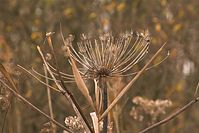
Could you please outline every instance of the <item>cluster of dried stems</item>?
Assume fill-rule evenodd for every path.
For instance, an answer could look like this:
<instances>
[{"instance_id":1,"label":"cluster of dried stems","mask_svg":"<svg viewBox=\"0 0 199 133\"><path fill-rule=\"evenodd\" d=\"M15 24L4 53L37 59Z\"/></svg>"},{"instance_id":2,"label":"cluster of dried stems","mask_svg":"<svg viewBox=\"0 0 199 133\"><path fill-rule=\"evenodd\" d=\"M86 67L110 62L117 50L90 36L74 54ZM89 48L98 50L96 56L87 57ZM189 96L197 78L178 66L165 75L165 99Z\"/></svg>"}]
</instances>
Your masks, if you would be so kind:
<instances>
[{"instance_id":1,"label":"cluster of dried stems","mask_svg":"<svg viewBox=\"0 0 199 133\"><path fill-rule=\"evenodd\" d=\"M39 73L33 69L32 73L19 65L17 66L32 76L47 87L48 101L50 115L48 115L42 111L19 94L18 89L13 80L13 79L2 64L0 64L0 70L6 81L0 79L2 85L20 99L37 111L50 120L50 123L45 124L44 128L41 132L49 131L55 133L56 133L56 126L63 128L64 132L71 133L75 132L96 133L104 132L105 133L112 132L112 125L114 125L113 121L109 115L117 103L132 86L137 79L141 76L144 71L151 68L149 65L159 54L162 51L165 44L159 49L140 71L136 72L131 72L132 67L144 58L148 51L150 40L149 34L147 31L143 33L133 32L125 32L116 37L115 37L109 33L99 35L99 38L94 39L82 34L81 40L77 45L78 49L72 44L74 37L70 35L65 39L61 31L61 36L63 40L63 46L64 54L67 58L71 66L73 74L68 74L61 72L57 60L51 38L52 32L47 33L46 37L49 47L51 50L51 54L43 52L39 46L37 46L38 51L43 61L44 70L44 74ZM76 113L75 117L70 116L65 119L66 126L56 121L54 118L51 100L51 89L60 92L70 103ZM89 123L87 119L75 97L68 88L66 84L68 82L74 82L87 100L93 110L90 114L93 124ZM132 76L130 82L126 85L110 100L109 95L109 79L117 77L125 77L128 76ZM168 118L140 132L146 132L164 123L173 118L199 100L197 96L187 107L183 108ZM91 88L87 88L85 81L94 82L94 97L90 93ZM49 85L49 80L52 80L56 84L56 88ZM40 77L44 77L45 81L40 80ZM53 60L53 64L48 61Z\"/></svg>"}]
</instances>

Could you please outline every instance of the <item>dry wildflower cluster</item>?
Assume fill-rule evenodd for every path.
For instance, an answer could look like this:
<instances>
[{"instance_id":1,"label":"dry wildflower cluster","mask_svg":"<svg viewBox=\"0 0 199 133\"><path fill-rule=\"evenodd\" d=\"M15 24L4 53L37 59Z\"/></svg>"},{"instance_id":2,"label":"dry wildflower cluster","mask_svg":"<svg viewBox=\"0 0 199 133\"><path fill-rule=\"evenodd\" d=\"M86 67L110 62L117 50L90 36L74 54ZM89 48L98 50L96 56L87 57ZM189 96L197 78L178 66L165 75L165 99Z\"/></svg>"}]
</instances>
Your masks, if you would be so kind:
<instances>
[{"instance_id":1,"label":"dry wildflower cluster","mask_svg":"<svg viewBox=\"0 0 199 133\"><path fill-rule=\"evenodd\" d=\"M64 130L64 133L111 133L115 131L119 131L119 126L117 118L112 118L118 114L112 109L116 106L115 110L116 110L118 102L127 92L138 78L143 74L143 72L163 62L168 56L153 66L149 67L150 63L157 57L162 50L165 44L160 48L144 66L142 69L137 72L133 72L132 69L137 63L143 59L148 52L150 41L150 37L148 31L143 33L133 32L128 32L122 33L118 36L114 36L110 33L101 34L96 38L89 37L84 34L81 35L81 40L76 44L73 43L74 38L71 34L65 39L61 31L61 36L63 40L64 46L63 44L64 55L67 56L67 61L70 63L73 74L68 74L64 73L60 70L51 38L53 32L46 33L46 39L51 51L50 53L46 53L37 45L37 49L43 61L44 74L38 72L34 69L30 71L19 65L18 66L20 69L37 79L42 84L46 85L47 91L49 111L49 115L42 111L23 97L18 91L19 90L15 82L12 77L13 73L6 69L2 63L0 63L0 106L3 111L9 109L11 98L11 92L21 100L50 120L50 122L44 124L41 133L49 132L56 133L55 124ZM150 100L139 97L134 97L133 102L136 106L132 107L130 114L135 119L141 121L146 117L150 118L149 127L141 131L140 133L144 133L158 126L167 122L175 117L195 103L199 101L199 97L196 97L197 91L199 87L199 83L195 93L195 98L182 108L177 111L170 116L159 122L154 124L159 116L166 113L167 108L171 107L172 103L170 100ZM65 120L65 126L55 120L53 113L53 109L50 90L54 90L63 95L70 104L76 115L77 116L67 116ZM85 98L92 109L92 112L89 112L92 122L91 124L84 113L76 98L70 90L67 85L68 82L76 83L77 87ZM127 76L132 79L127 84L118 89L119 85L114 87L112 80L108 79L123 78ZM87 87L85 80L94 83L94 86ZM55 83L56 87L49 84L49 80ZM108 94L112 91L114 94ZM94 91L94 95L90 93Z\"/></svg>"},{"instance_id":2,"label":"dry wildflower cluster","mask_svg":"<svg viewBox=\"0 0 199 133\"><path fill-rule=\"evenodd\" d=\"M86 130L85 132L84 127L80 119L76 116L69 116L65 118L65 123L67 127L68 127L77 133L86 133ZM101 122L103 121L99 122L99 127L100 129L98 130L102 131L103 127L103 122ZM108 126L108 130L111 131L113 127L113 123L111 122ZM64 131L64 133L67 133L67 131Z\"/></svg>"},{"instance_id":3,"label":"dry wildflower cluster","mask_svg":"<svg viewBox=\"0 0 199 133\"><path fill-rule=\"evenodd\" d=\"M172 106L172 102L169 100L159 100L161 99L155 100L151 100L138 96L132 99L133 103L137 106L132 107L132 109L130 113L130 114L134 119L139 121L143 121L144 117L148 115L149 115L151 119L150 124L154 123L161 114L165 114L166 113L166 109Z\"/></svg>"},{"instance_id":4,"label":"dry wildflower cluster","mask_svg":"<svg viewBox=\"0 0 199 133\"><path fill-rule=\"evenodd\" d=\"M87 79L95 81L95 99L89 98L87 99L93 104L97 114L99 117L108 107L108 103L109 101L107 87L108 79L112 77L130 76L135 72L130 71L138 62L142 60L148 51L150 41L150 37L147 31L144 33L132 32L128 32L122 33L118 36L114 36L110 33L105 33L100 35L96 38L89 37L84 34L83 33L81 37L81 41L77 43L77 50L75 44L74 46L72 42L74 38L71 34L65 41L64 45L65 55L70 57L71 62L75 61L79 64L77 70L78 68L79 75L82 79L86 80ZM107 127L103 126L103 132L107 132L108 128L107 128L110 122L106 116L103 122ZM63 75L69 80L73 79L71 75L67 74ZM74 74L76 78L76 82L81 82L77 78ZM72 71L74 72L74 67ZM86 90L90 90L86 88Z\"/></svg>"},{"instance_id":5,"label":"dry wildflower cluster","mask_svg":"<svg viewBox=\"0 0 199 133\"><path fill-rule=\"evenodd\" d=\"M76 116L69 116L65 118L65 122L66 126L73 130L77 132L79 130L83 130L84 128L82 123L80 119Z\"/></svg>"},{"instance_id":6,"label":"dry wildflower cluster","mask_svg":"<svg viewBox=\"0 0 199 133\"><path fill-rule=\"evenodd\" d=\"M0 69L4 76L11 84L12 88L4 82L1 82L11 91L23 101L52 121L43 128L42 132L50 131L55 132L54 124L64 129L64 132L72 133L77 131L89 133L101 133L99 132L107 133L111 132L115 125L114 121L109 115L113 108L145 70L150 68L148 66L157 56L163 49L164 45L160 48L139 72L133 72L132 69L137 63L143 59L148 52L150 41L150 37L148 31L141 33L131 31L123 33L117 36L114 36L110 33L101 34L96 38L89 37L84 34L81 35L81 40L76 44L73 43L74 38L71 34L65 39L61 31L61 35L64 43L63 47L64 53L70 63L73 74L68 74L64 73L59 69L59 65L56 56L51 38L54 33L50 32L46 34L46 39L52 53L46 53L37 45L37 49L43 61L44 74L38 72L33 68L31 72L18 64L18 67L32 76L47 87L48 100L50 116L46 114L21 96L17 91L18 90L11 77L2 64L0 64ZM76 115L75 117L70 116L66 117L65 122L66 126L63 125L56 121L53 114L50 91L52 89L61 93L72 106ZM69 82L76 83L77 87L81 92L91 107L93 112L89 112L93 123L89 123L88 119L76 99L77 99L70 90L66 84ZM136 98L134 102L142 107L147 112L155 117L164 111L164 109L168 103L166 102L159 101L152 103L139 98ZM122 88L111 100L108 93L115 88L110 88L110 78L115 77L123 78L123 77L129 76L132 78L129 83ZM88 88L85 81L94 82L93 88ZM49 79L55 83L56 87L49 85ZM94 95L90 93L94 91Z\"/></svg>"}]
</instances>

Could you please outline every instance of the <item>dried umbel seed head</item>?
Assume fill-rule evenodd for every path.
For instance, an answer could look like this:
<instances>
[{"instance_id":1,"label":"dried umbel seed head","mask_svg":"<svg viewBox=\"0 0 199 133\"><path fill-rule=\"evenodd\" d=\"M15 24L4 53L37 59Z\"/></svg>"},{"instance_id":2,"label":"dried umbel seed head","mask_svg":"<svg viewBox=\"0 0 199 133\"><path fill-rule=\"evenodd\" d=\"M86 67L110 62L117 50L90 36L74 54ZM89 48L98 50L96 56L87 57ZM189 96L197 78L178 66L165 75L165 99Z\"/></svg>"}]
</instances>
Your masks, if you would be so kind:
<instances>
[{"instance_id":1,"label":"dried umbel seed head","mask_svg":"<svg viewBox=\"0 0 199 133\"><path fill-rule=\"evenodd\" d=\"M83 130L83 128L84 128L82 123L80 119L78 117L74 116L69 116L65 118L65 122L66 126L73 130L77 131L78 130Z\"/></svg>"},{"instance_id":2,"label":"dried umbel seed head","mask_svg":"<svg viewBox=\"0 0 199 133\"><path fill-rule=\"evenodd\" d=\"M89 37L84 34L82 34L81 41L77 43L78 49L77 51L74 46L70 45L71 52L70 54L73 58L75 60L79 63L81 67L79 68L80 72L84 79L93 79L93 78L97 79L101 77L111 77L125 75L128 71L128 75L130 69L141 60L143 59L146 54L147 53L150 41L149 33L147 32L143 33L133 32L127 32L123 33L118 36L113 36L112 34L108 33L102 34L97 38L93 39Z\"/></svg>"},{"instance_id":3,"label":"dried umbel seed head","mask_svg":"<svg viewBox=\"0 0 199 133\"><path fill-rule=\"evenodd\" d=\"M131 117L132 115L134 119L141 121L143 120L144 115L150 115L152 119L152 121L155 121L157 118L159 116L166 113L166 109L172 106L172 102L169 100L159 100L161 99L155 100L149 100L138 96L132 99L133 103L137 105L137 107L132 107L132 109L130 113Z\"/></svg>"}]
</instances>

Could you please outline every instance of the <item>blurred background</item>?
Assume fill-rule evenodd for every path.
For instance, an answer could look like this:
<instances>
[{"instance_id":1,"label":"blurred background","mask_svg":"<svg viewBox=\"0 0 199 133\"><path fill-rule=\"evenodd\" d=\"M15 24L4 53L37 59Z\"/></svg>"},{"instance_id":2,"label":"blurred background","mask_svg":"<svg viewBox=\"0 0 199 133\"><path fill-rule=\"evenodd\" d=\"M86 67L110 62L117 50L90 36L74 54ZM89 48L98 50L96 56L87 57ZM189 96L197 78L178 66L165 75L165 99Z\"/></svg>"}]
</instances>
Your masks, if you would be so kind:
<instances>
[{"instance_id":1,"label":"blurred background","mask_svg":"<svg viewBox=\"0 0 199 133\"><path fill-rule=\"evenodd\" d=\"M114 34L132 30L141 31L148 29L152 38L149 52L144 61L136 65L135 71L141 69L143 66L163 43L167 42L166 48L153 63L154 65L163 59L168 51L170 52L169 58L160 65L144 73L122 100L123 106L119 107L123 110L119 115L119 125L121 133L128 133L137 132L147 127L147 120L140 122L135 120L130 114L131 110L134 105L132 99L136 96L140 96L149 99L170 99L174 104L168 109L166 115L162 115L157 119L160 120L172 112L183 106L192 99L199 79L199 19L198 15L199 9L199 4L198 0L149 0L76 0L0 0L0 61L4 63L13 75L22 95L42 110L48 113L48 109L46 87L38 82L34 79L16 68L17 63L28 69L32 67L41 72L43 68L41 59L36 49L36 45L41 45L44 51L49 49L43 44L46 32L52 31L56 33L53 36L53 41L62 71L71 73L71 69L63 55L61 48L62 42L60 35L60 22L65 37L71 34L75 36L74 45L79 39L80 34L84 33L95 36L103 32L111 32ZM0 109L0 127L2 127L5 115L6 117L4 133L39 133L42 129L48 120L36 112L19 100L13 97L8 112L4 109ZM197 103L194 106L173 120L155 130L154 132L167 133L185 133L190 132L195 133L199 133L199 115L198 113L199 107ZM52 90L52 99L55 118L60 122L64 124L65 117L71 115L75 115L70 105L61 94ZM78 99L81 104L84 111L88 115L89 110L85 101L81 93L77 90L76 85L72 83L67 85ZM132 78L128 77L121 80L124 85ZM63 132L58 127L56 132Z\"/></svg>"}]
</instances>

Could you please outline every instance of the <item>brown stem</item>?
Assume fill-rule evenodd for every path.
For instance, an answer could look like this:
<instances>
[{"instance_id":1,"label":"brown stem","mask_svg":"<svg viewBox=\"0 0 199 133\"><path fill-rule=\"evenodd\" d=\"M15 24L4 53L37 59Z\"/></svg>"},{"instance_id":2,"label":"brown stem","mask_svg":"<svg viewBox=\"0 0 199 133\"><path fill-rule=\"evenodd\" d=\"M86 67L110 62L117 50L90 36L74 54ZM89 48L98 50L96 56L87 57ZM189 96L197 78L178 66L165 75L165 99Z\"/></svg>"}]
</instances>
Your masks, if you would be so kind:
<instances>
[{"instance_id":1,"label":"brown stem","mask_svg":"<svg viewBox=\"0 0 199 133\"><path fill-rule=\"evenodd\" d=\"M106 79L102 77L102 78L99 79L100 90L101 89L102 89L103 95L103 111L105 111L107 109L108 105L108 100L107 87L105 79L106 81ZM106 116L105 118L104 116L103 123L103 128L102 132L105 133L109 132L108 131L108 127L107 129L108 125L108 116Z\"/></svg>"},{"instance_id":2,"label":"brown stem","mask_svg":"<svg viewBox=\"0 0 199 133\"><path fill-rule=\"evenodd\" d=\"M47 86L45 87L47 87L47 91L48 103L50 115L50 116L53 120L54 117L52 105L51 94L50 88L48 87L49 83L48 79L46 78L46 82ZM56 133L56 128L53 122L51 122L52 132L52 133ZM46 68L44 65L44 70L45 76L48 77L48 73Z\"/></svg>"}]
</instances>

